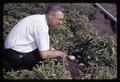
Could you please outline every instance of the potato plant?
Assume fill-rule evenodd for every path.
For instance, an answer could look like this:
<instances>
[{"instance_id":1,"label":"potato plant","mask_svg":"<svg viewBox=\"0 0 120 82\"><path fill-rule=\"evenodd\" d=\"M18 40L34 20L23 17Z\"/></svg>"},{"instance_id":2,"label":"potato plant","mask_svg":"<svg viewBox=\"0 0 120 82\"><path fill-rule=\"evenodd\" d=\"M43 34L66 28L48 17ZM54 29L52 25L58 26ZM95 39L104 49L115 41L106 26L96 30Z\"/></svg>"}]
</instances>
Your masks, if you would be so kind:
<instances>
[{"instance_id":1,"label":"potato plant","mask_svg":"<svg viewBox=\"0 0 120 82\"><path fill-rule=\"evenodd\" d=\"M90 28L90 20L94 20L96 13L96 9L89 3L61 3L65 10L65 19L62 25L61 25L56 29L50 29L49 34L50 32L50 42L51 48L63 50L67 55L73 55L78 58L79 62L80 62L84 63L87 67L86 71L82 72L81 73L76 79L113 79L117 78L117 60L116 56L117 56L116 52L117 48L117 44L112 42L112 40L105 36L101 36L96 33L92 32ZM55 65L53 62L53 60L49 60L50 61L46 64L45 65L44 61L42 65L38 65L35 67L33 67L33 70L26 70L10 71L8 72L4 71L4 78L7 79L72 79L72 78L69 72L65 67L64 63ZM10 30L18 21L26 16L38 13L42 13L45 9L48 3L6 3L5 5L4 3L3 14L3 40L5 39L7 35Z\"/></svg>"}]
</instances>

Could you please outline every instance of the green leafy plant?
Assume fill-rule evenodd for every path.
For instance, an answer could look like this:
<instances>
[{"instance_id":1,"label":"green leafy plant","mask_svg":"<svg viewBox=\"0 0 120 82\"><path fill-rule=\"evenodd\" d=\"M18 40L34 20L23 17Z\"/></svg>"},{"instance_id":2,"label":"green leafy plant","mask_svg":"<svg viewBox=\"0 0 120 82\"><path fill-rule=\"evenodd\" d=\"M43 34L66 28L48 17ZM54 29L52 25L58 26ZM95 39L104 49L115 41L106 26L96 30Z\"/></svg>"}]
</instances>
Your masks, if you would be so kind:
<instances>
[{"instance_id":1,"label":"green leafy plant","mask_svg":"<svg viewBox=\"0 0 120 82\"><path fill-rule=\"evenodd\" d=\"M87 64L87 69L85 72L81 72L81 74L75 79L113 79L117 78L117 60L116 56L117 56L116 52L117 48L117 44L112 41L109 37L105 36L101 36L96 33L92 32L90 28L90 20L94 20L96 13L96 9L89 3L62 3L61 5L64 7L65 11L65 19L62 25L61 25L56 29L50 29L49 34L50 32L50 42L51 48L59 49L65 52L67 56L68 55L71 55L78 56L82 59L78 59L83 63ZM39 65L31 70L22 70L14 71L4 72L4 78L7 79L72 79L72 78L69 73L69 71L65 69L64 63L56 65L54 65L54 63L49 62L49 64L43 64L39 66ZM10 30L18 21L26 16L40 12L41 13L46 8L47 4L48 3L29 3L31 4L25 3L6 3L5 5L4 3L3 18L3 40L5 39L7 35Z\"/></svg>"},{"instance_id":2,"label":"green leafy plant","mask_svg":"<svg viewBox=\"0 0 120 82\"><path fill-rule=\"evenodd\" d=\"M66 70L65 65L65 64L58 62L58 64L54 64L56 63L54 61L57 59L53 59L49 60L45 60L44 62L40 62L40 64L38 64L34 67L33 68L32 70L28 70L24 69L25 70L19 70L15 71L13 70L8 72L4 74L4 78L7 79L72 79L71 75L70 75L69 71Z\"/></svg>"}]
</instances>

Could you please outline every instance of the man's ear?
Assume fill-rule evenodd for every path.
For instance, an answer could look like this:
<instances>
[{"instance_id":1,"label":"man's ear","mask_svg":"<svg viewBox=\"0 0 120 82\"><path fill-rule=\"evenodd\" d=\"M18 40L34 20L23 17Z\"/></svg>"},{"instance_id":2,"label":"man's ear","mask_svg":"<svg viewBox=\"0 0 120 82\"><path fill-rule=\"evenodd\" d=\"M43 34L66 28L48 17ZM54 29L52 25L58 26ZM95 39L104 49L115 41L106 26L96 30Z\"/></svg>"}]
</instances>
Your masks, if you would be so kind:
<instances>
[{"instance_id":1,"label":"man's ear","mask_svg":"<svg viewBox=\"0 0 120 82\"><path fill-rule=\"evenodd\" d=\"M52 15L50 15L49 14L48 19L52 19Z\"/></svg>"}]
</instances>

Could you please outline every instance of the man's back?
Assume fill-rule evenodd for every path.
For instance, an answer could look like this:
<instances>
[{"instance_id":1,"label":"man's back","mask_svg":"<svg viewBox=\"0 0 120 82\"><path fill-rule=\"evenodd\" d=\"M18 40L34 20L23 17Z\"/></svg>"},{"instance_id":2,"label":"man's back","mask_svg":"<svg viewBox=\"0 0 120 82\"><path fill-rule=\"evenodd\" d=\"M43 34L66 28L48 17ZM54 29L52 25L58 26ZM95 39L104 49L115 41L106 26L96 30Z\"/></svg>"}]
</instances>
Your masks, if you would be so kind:
<instances>
[{"instance_id":1,"label":"man's back","mask_svg":"<svg viewBox=\"0 0 120 82\"><path fill-rule=\"evenodd\" d=\"M44 29L48 30L46 21L45 16L46 15L42 15L38 14L39 15L33 15L26 17L17 23L12 29L8 35L5 41L5 48L11 48L20 52L29 52L35 50L37 47L35 39L36 38L35 33L35 32L39 30L39 32L44 31ZM45 27L47 28L44 28Z\"/></svg>"}]
</instances>

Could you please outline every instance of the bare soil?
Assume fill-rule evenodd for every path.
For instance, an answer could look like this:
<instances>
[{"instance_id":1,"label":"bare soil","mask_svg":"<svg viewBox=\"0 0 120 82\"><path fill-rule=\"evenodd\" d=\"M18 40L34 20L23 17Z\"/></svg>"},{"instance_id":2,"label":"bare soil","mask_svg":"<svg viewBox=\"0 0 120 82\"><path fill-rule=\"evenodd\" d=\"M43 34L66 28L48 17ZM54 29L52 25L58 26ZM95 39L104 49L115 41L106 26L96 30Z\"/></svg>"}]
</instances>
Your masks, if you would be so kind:
<instances>
[{"instance_id":1,"label":"bare soil","mask_svg":"<svg viewBox=\"0 0 120 82\"><path fill-rule=\"evenodd\" d=\"M113 21L99 9L97 7L98 12L96 16L95 20L91 21L93 31L96 31L98 34L105 35L109 36L113 41L115 41L116 44L117 40L117 23L116 23ZM117 18L117 5L113 3L100 3L101 6L105 9L112 15Z\"/></svg>"}]
</instances>

